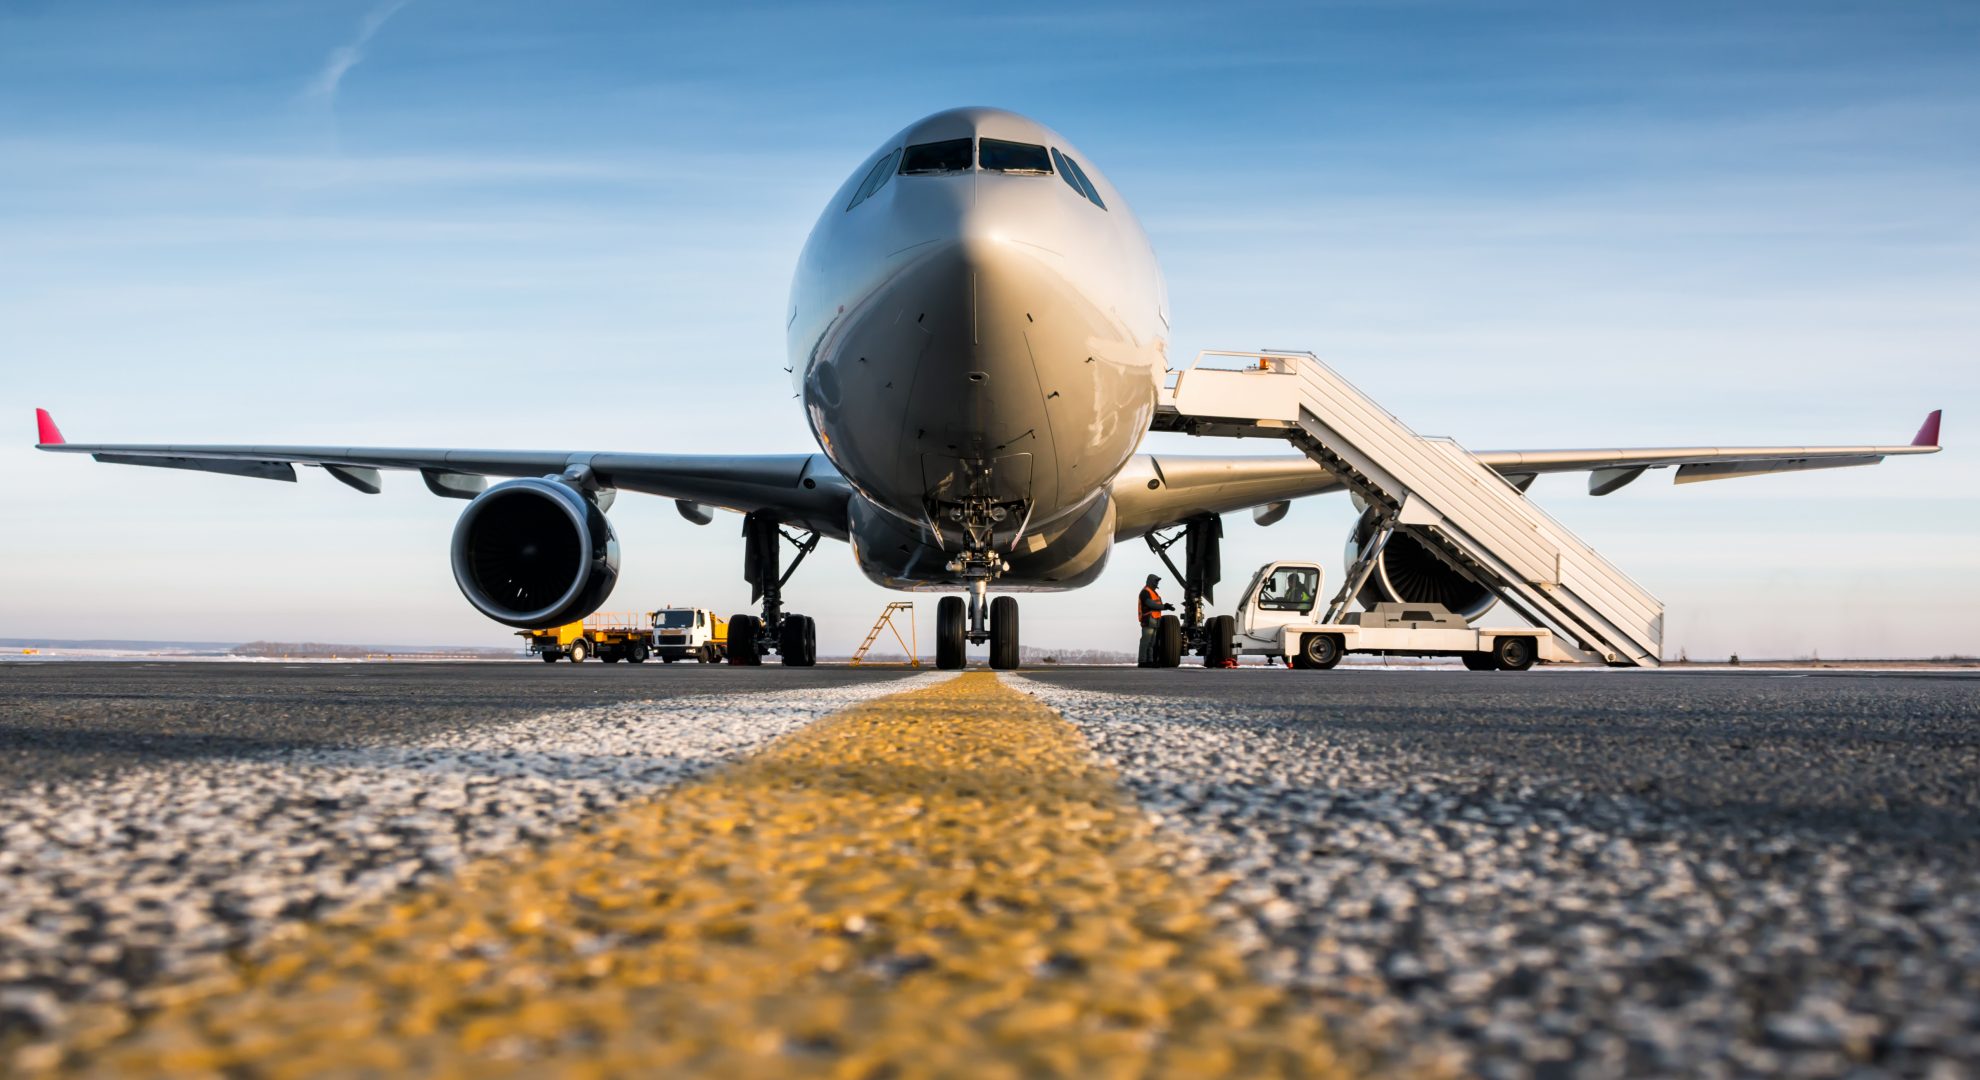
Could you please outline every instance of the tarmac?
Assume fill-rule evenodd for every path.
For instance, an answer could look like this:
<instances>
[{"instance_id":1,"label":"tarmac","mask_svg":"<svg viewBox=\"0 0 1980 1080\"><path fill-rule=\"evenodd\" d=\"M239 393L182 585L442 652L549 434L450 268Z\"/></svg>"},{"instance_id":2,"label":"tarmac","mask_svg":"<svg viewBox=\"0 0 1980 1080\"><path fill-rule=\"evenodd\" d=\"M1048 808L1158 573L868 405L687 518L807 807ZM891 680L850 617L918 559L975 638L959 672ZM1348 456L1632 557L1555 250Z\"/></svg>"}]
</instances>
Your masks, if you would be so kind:
<instances>
[{"instance_id":1,"label":"tarmac","mask_svg":"<svg viewBox=\"0 0 1980 1080\"><path fill-rule=\"evenodd\" d=\"M1948 672L1659 672L1052 668L957 677L892 669L510 664L18 663L0 674L0 1073L671 1072L708 1075L1322 1075L1407 1071L1495 1076L1973 1075L1980 1058L1980 678Z\"/></svg>"}]
</instances>

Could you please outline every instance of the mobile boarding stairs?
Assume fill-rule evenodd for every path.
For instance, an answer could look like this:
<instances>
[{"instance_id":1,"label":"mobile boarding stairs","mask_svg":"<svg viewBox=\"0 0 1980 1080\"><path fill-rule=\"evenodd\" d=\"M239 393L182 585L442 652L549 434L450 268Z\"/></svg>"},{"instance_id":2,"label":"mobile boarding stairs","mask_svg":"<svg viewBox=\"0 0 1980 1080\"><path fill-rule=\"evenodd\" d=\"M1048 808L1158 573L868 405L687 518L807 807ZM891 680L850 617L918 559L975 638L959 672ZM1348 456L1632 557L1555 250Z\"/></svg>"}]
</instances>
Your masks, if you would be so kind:
<instances>
[{"instance_id":1,"label":"mobile boarding stairs","mask_svg":"<svg viewBox=\"0 0 1980 1080\"><path fill-rule=\"evenodd\" d=\"M1451 439L1420 436L1310 353L1203 352L1161 389L1153 429L1200 435L1284 438L1328 471L1368 506L1379 510L1381 523L1347 575L1326 616L1337 622L1374 569L1375 557L1395 532L1406 533L1532 623L1552 629L1562 659L1619 666L1657 667L1661 660L1663 604L1527 498L1519 489ZM1201 366L1209 358L1248 362L1243 370Z\"/></svg>"}]
</instances>

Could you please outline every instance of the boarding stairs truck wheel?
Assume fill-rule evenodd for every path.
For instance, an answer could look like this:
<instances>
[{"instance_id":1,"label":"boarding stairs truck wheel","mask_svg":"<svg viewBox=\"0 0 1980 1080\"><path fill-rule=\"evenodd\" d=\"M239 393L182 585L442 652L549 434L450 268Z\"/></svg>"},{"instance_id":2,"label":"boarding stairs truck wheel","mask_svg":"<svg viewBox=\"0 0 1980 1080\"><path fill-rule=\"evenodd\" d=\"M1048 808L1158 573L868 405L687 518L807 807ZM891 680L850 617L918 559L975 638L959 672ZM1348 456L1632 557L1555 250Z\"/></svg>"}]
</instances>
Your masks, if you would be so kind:
<instances>
[{"instance_id":1,"label":"boarding stairs truck wheel","mask_svg":"<svg viewBox=\"0 0 1980 1080\"><path fill-rule=\"evenodd\" d=\"M573 663L582 663L589 657L588 643L583 639L579 639L572 642L568 648L568 658Z\"/></svg>"},{"instance_id":2,"label":"boarding stairs truck wheel","mask_svg":"<svg viewBox=\"0 0 1980 1080\"><path fill-rule=\"evenodd\" d=\"M1293 666L1308 670L1324 670L1334 668L1340 661L1344 652L1341 638L1332 634L1319 633L1305 635L1300 642L1298 650L1292 658Z\"/></svg>"},{"instance_id":3,"label":"boarding stairs truck wheel","mask_svg":"<svg viewBox=\"0 0 1980 1080\"><path fill-rule=\"evenodd\" d=\"M1463 653L1460 658L1465 668L1470 671L1479 672L1497 671L1497 666L1490 653Z\"/></svg>"},{"instance_id":4,"label":"boarding stairs truck wheel","mask_svg":"<svg viewBox=\"0 0 1980 1080\"><path fill-rule=\"evenodd\" d=\"M1532 638L1513 636L1497 638L1490 656L1498 669L1510 671L1524 671L1531 667L1537 658L1537 649Z\"/></svg>"},{"instance_id":5,"label":"boarding stairs truck wheel","mask_svg":"<svg viewBox=\"0 0 1980 1080\"><path fill-rule=\"evenodd\" d=\"M965 661L967 612L963 598L955 596L942 597L938 602L936 636L936 667L941 670L958 670L964 667Z\"/></svg>"}]
</instances>

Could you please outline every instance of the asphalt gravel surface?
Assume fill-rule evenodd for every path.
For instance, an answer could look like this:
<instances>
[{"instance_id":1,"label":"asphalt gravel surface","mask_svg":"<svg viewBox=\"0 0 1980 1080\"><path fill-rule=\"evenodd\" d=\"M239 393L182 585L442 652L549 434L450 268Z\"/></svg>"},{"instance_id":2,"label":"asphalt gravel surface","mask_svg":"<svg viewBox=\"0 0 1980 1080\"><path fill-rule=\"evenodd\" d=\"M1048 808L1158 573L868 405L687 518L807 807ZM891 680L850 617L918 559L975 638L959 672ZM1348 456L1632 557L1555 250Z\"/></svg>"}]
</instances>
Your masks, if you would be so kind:
<instances>
[{"instance_id":1,"label":"asphalt gravel surface","mask_svg":"<svg viewBox=\"0 0 1980 1080\"><path fill-rule=\"evenodd\" d=\"M1245 671L1031 671L1023 684L1082 728L1149 810L1188 834L1232 882L1225 900L1258 934L1257 965L1272 978L1333 1002L1343 1021L1461 1070L1487 1076L1973 1075L1980 1060L1980 680L1960 675L1823 673Z\"/></svg>"},{"instance_id":2,"label":"asphalt gravel surface","mask_svg":"<svg viewBox=\"0 0 1980 1080\"><path fill-rule=\"evenodd\" d=\"M1980 679L1942 674L1537 672L1040 669L1007 680L1072 720L1164 834L1184 839L1218 888L1217 913L1257 976L1323 1009L1343 1041L1377 1048L1386 1060L1489 1076L1973 1075L1980 1058ZM133 1008L262 942L405 889L443 881L471 859L548 844L632 801L677 786L848 706L946 677L877 669L745 670L687 665L10 663L0 667L0 1047L26 1048L17 1066L91 1005Z\"/></svg>"},{"instance_id":3,"label":"asphalt gravel surface","mask_svg":"<svg viewBox=\"0 0 1980 1080\"><path fill-rule=\"evenodd\" d=\"M286 927L444 877L471 859L544 842L629 800L689 779L830 713L913 681L885 669L749 670L656 665L10 664L0 668L0 1047L58 1033L77 1003L144 1008L147 989L192 979Z\"/></svg>"}]
</instances>

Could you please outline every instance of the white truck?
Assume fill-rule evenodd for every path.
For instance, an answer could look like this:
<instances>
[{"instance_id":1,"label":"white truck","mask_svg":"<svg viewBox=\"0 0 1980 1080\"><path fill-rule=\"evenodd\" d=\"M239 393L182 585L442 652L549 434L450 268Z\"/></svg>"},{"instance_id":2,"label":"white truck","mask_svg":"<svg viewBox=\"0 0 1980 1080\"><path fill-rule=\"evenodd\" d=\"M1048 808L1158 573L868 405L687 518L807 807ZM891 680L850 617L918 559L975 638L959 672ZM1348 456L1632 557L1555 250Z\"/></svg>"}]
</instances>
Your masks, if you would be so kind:
<instances>
[{"instance_id":1,"label":"white truck","mask_svg":"<svg viewBox=\"0 0 1980 1080\"><path fill-rule=\"evenodd\" d=\"M728 639L728 622L707 609L693 608L665 608L651 613L655 653L667 664L690 658L703 663L719 663L726 658Z\"/></svg>"},{"instance_id":2,"label":"white truck","mask_svg":"<svg viewBox=\"0 0 1980 1080\"><path fill-rule=\"evenodd\" d=\"M1549 629L1529 626L1487 628L1471 626L1461 617L1436 604L1378 603L1372 610L1346 613L1337 624L1321 622L1323 568L1312 562L1282 561L1267 564L1254 575L1240 602L1233 629L1234 653L1282 658L1295 669L1330 669L1349 653L1426 656L1457 656L1470 671L1525 670L1537 661L1567 662L1575 658L1560 648Z\"/></svg>"}]
</instances>

